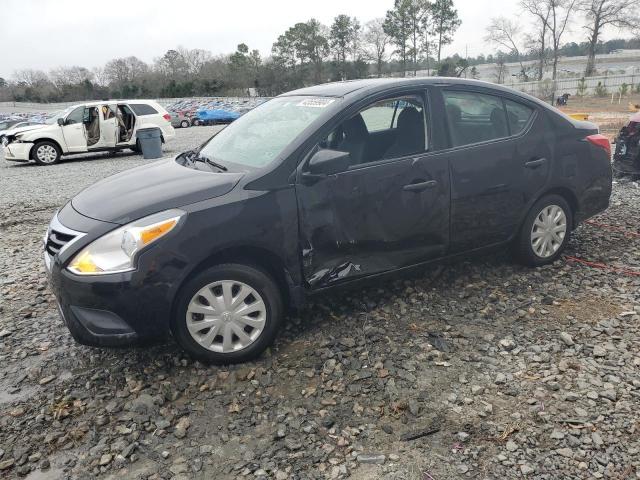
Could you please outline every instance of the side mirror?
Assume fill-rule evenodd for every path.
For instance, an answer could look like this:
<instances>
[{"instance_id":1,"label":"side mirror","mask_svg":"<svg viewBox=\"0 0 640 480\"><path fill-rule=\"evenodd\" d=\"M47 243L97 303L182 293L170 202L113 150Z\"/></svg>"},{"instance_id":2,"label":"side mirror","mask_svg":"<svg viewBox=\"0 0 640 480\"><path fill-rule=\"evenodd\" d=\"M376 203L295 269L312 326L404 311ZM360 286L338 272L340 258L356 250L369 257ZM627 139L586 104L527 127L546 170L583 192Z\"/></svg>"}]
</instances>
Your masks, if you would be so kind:
<instances>
[{"instance_id":1,"label":"side mirror","mask_svg":"<svg viewBox=\"0 0 640 480\"><path fill-rule=\"evenodd\" d=\"M58 118L57 120L57 124L60 126L64 126L65 122L66 121L62 118Z\"/></svg>"},{"instance_id":2,"label":"side mirror","mask_svg":"<svg viewBox=\"0 0 640 480\"><path fill-rule=\"evenodd\" d=\"M337 150L323 149L316 152L309 161L308 168L309 173L314 176L326 176L342 172L347 170L350 164L350 154L347 152Z\"/></svg>"}]
</instances>

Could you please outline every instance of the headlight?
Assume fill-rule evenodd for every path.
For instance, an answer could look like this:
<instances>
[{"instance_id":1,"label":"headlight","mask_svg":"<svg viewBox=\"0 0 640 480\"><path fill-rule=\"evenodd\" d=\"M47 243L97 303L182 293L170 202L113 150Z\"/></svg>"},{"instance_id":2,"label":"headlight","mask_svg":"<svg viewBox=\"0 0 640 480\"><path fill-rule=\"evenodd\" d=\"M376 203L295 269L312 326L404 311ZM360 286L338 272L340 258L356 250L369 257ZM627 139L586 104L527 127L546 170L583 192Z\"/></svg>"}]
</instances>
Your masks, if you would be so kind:
<instances>
[{"instance_id":1,"label":"headlight","mask_svg":"<svg viewBox=\"0 0 640 480\"><path fill-rule=\"evenodd\" d=\"M146 247L164 236L174 229L185 212L177 209L172 209L143 218L126 225L104 235L87 246L75 256L67 269L78 275L96 275L132 271L135 267L134 262L136 254Z\"/></svg>"}]
</instances>

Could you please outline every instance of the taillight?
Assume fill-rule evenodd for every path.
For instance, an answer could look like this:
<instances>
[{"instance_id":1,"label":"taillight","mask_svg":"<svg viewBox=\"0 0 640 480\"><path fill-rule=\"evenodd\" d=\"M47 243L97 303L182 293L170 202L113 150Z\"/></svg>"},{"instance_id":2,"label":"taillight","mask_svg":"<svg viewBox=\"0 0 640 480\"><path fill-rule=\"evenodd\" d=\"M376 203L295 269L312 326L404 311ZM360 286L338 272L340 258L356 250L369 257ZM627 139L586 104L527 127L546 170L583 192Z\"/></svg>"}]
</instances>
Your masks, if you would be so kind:
<instances>
[{"instance_id":1,"label":"taillight","mask_svg":"<svg viewBox=\"0 0 640 480\"><path fill-rule=\"evenodd\" d=\"M601 148L605 150L609 158L611 157L611 147L609 139L603 135L599 134L592 135L586 136L586 140L590 142L594 146Z\"/></svg>"},{"instance_id":2,"label":"taillight","mask_svg":"<svg viewBox=\"0 0 640 480\"><path fill-rule=\"evenodd\" d=\"M166 113L163 116L164 119L168 121L172 120L171 119L171 118L170 114Z\"/></svg>"}]
</instances>

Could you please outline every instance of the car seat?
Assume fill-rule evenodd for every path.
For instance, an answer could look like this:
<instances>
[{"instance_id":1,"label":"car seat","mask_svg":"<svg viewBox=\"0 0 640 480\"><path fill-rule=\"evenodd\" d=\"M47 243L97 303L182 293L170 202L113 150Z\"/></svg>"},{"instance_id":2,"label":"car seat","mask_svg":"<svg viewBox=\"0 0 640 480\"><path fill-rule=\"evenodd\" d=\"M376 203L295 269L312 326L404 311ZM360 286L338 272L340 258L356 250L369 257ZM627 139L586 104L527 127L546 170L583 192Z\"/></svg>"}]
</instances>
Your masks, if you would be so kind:
<instances>
[{"instance_id":1,"label":"car seat","mask_svg":"<svg viewBox=\"0 0 640 480\"><path fill-rule=\"evenodd\" d=\"M412 107L405 107L399 115L397 122L396 137L394 142L385 153L384 159L406 156L420 152L425 149L425 128L422 115L416 108Z\"/></svg>"},{"instance_id":2,"label":"car seat","mask_svg":"<svg viewBox=\"0 0 640 480\"><path fill-rule=\"evenodd\" d=\"M365 161L365 154L369 136L364 120L360 114L358 114L342 123L343 138L337 145L337 150L348 152L351 158L350 165L357 165Z\"/></svg>"}]
</instances>

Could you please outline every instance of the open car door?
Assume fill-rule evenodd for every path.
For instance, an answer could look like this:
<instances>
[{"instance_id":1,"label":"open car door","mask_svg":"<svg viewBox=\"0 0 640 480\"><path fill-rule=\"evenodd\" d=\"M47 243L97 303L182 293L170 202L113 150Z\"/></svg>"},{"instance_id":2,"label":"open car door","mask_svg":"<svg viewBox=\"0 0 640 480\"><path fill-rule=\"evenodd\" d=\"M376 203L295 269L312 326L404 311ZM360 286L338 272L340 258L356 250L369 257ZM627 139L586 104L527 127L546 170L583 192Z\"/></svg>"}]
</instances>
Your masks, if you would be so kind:
<instances>
[{"instance_id":1,"label":"open car door","mask_svg":"<svg viewBox=\"0 0 640 480\"><path fill-rule=\"evenodd\" d=\"M114 111L110 105L103 104L96 107L88 107L91 111L89 118L89 122L87 126L88 138L88 146L89 150L100 150L108 148L115 148L116 144L116 119Z\"/></svg>"}]
</instances>

